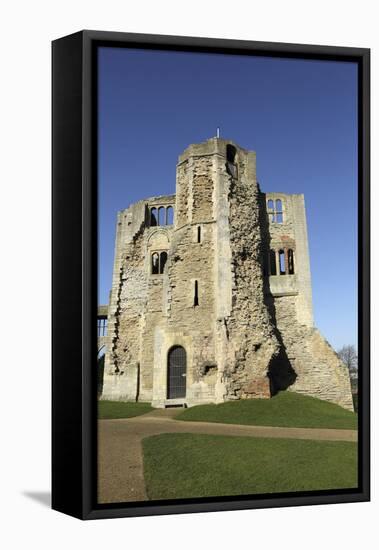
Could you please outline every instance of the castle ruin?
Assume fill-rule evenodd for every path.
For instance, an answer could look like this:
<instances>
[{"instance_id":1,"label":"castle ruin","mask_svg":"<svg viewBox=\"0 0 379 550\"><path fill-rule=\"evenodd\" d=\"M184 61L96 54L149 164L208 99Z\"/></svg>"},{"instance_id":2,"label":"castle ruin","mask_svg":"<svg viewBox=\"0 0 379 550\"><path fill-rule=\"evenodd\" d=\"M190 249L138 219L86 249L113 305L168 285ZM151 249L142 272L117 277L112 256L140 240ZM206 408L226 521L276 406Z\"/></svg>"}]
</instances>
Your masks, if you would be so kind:
<instances>
[{"instance_id":1,"label":"castle ruin","mask_svg":"<svg viewBox=\"0 0 379 550\"><path fill-rule=\"evenodd\" d=\"M261 193L256 177L256 155L232 142L216 137L203 143L190 145L178 159L176 181L176 194L143 199L118 213L112 288L108 307L103 310L103 318L107 317L107 334L101 336L101 343L106 345L105 364L101 394L102 399L151 402L154 407L219 403L228 400L269 397L282 390L294 391L329 401L353 411L353 407L348 369L313 324L311 280L304 198L302 194Z\"/></svg>"}]
</instances>

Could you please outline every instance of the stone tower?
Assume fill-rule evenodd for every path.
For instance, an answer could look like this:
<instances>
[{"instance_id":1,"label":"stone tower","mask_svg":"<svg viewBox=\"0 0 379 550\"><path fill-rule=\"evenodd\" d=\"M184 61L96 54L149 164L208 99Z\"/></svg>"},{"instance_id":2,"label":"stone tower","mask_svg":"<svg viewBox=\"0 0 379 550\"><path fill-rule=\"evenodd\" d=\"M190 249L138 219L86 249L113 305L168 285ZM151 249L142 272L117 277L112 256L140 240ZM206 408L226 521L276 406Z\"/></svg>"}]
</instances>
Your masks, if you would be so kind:
<instances>
[{"instance_id":1,"label":"stone tower","mask_svg":"<svg viewBox=\"0 0 379 550\"><path fill-rule=\"evenodd\" d=\"M180 404L192 405L244 398L267 398L280 390L292 390L332 401L352 410L350 384L347 369L313 325L310 267L304 201L303 195L288 195L281 193L262 194L256 181L256 154L223 139L213 138L203 143L190 145L178 159L175 195L154 197L140 201L118 213L113 279L108 312L108 332L102 398L107 399L148 401L158 407Z\"/></svg>"}]
</instances>

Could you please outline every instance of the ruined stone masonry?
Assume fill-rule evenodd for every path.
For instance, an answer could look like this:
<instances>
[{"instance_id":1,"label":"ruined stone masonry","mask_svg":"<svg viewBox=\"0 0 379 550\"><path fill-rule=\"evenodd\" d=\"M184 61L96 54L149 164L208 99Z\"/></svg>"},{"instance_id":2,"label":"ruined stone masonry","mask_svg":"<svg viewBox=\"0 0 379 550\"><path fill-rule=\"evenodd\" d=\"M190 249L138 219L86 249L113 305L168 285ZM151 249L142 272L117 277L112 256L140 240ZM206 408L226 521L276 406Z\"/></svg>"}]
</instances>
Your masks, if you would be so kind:
<instances>
[{"instance_id":1,"label":"ruined stone masonry","mask_svg":"<svg viewBox=\"0 0 379 550\"><path fill-rule=\"evenodd\" d=\"M108 308L102 309L102 318L107 317L107 333L98 343L106 346L105 364L101 399L147 401L156 407L218 403L233 399L268 398L281 390L295 391L339 404L353 411L348 370L313 324L311 281L304 196L261 192L257 182L255 153L243 149L231 142L216 137L203 143L190 145L179 158L177 166L176 194L143 199L118 213L112 288Z\"/></svg>"}]
</instances>

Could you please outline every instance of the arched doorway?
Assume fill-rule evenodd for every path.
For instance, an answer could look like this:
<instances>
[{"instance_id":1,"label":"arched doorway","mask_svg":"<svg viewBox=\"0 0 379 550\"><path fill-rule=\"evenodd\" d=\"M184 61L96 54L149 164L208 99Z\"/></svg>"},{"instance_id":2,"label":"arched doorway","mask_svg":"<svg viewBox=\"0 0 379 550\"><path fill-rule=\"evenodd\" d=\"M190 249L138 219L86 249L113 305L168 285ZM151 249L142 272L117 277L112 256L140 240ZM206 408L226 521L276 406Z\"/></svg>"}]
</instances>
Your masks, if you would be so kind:
<instances>
[{"instance_id":1,"label":"arched doorway","mask_svg":"<svg viewBox=\"0 0 379 550\"><path fill-rule=\"evenodd\" d=\"M184 348L180 346L175 346L170 349L168 354L167 383L167 399L176 399L186 397L186 352Z\"/></svg>"}]
</instances>

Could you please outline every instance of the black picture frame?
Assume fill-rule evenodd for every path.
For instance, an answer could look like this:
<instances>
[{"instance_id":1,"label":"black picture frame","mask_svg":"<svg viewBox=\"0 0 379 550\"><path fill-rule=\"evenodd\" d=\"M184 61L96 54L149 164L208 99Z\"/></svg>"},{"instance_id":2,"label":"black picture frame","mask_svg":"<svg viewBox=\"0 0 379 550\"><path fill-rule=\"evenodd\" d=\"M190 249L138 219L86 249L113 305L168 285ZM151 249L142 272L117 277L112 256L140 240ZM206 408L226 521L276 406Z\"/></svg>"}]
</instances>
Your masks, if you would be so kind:
<instances>
[{"instance_id":1,"label":"black picture frame","mask_svg":"<svg viewBox=\"0 0 379 550\"><path fill-rule=\"evenodd\" d=\"M53 120L52 128L53 184L53 247L52 376L52 508L81 519L106 518L228 510L366 501L370 499L370 308L370 206L370 49L307 45L94 31L85 30L52 42L52 70ZM359 487L353 490L317 491L305 493L165 501L102 505L96 504L96 374L90 365L96 360L97 262L97 204L96 161L97 157L96 110L97 100L96 89L97 75L96 48L106 46L277 57L327 60L352 61L358 64L358 171L359 190L358 197L358 262L359 322L358 333L359 377L358 443L359 453Z\"/></svg>"}]
</instances>

